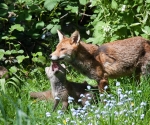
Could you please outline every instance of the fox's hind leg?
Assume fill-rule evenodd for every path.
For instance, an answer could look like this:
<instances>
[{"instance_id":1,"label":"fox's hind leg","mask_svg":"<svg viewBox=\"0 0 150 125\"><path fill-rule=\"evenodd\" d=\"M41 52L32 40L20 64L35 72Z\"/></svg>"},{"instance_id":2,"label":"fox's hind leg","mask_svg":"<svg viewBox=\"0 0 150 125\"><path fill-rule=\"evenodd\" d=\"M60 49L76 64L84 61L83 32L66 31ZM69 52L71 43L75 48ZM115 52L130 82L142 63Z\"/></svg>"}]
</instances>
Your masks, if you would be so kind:
<instances>
[{"instance_id":1,"label":"fox's hind leg","mask_svg":"<svg viewBox=\"0 0 150 125\"><path fill-rule=\"evenodd\" d=\"M67 102L69 101L63 101L62 103L63 107L62 105L62 110L65 110L63 111L68 110L69 103Z\"/></svg>"},{"instance_id":2,"label":"fox's hind leg","mask_svg":"<svg viewBox=\"0 0 150 125\"><path fill-rule=\"evenodd\" d=\"M57 107L60 101L59 99L54 99L54 105L52 110L54 113L54 111Z\"/></svg>"}]
</instances>

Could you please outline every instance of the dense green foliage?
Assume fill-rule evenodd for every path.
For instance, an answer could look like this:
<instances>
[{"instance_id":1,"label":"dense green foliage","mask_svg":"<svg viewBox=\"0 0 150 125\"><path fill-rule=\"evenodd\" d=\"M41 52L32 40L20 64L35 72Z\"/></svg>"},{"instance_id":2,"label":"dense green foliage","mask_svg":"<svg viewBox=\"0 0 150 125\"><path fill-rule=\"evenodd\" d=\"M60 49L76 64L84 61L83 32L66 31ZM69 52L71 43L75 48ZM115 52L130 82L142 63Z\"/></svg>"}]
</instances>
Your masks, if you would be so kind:
<instances>
[{"instance_id":1,"label":"dense green foliage","mask_svg":"<svg viewBox=\"0 0 150 125\"><path fill-rule=\"evenodd\" d=\"M71 116L71 120L75 120L80 125L80 118L76 120L75 117L70 114L65 114L61 119L57 120L58 113L53 113L53 117L49 118L45 117L45 113L51 110L51 105L47 102L35 102L30 99L29 92L34 91L41 91L49 88L49 83L45 76L44 69L50 62L48 56L55 48L58 42L58 38L56 33L57 29L61 30L64 34L69 35L77 29L80 33L83 41L101 45L103 43L134 36L141 36L148 39L150 38L150 0L107 0L54 0L1 0L0 3L0 66L5 66L9 71L10 78L6 80L5 78L0 79L0 124L16 124L21 125L28 124L47 124L51 123L58 124L66 124L62 121ZM112 109L107 117L101 115L99 119L99 124L107 125L126 124L126 123L120 121L128 120L128 125L133 123L141 125L150 124L149 116L150 118L149 97L150 93L149 88L149 79L143 80L141 86L135 87L135 81L128 78L121 78L120 82L125 85L121 86L124 91L129 90L133 91L132 95L133 99L128 105ZM127 117L121 114L116 119L113 114L114 110L118 110L118 112L125 108L129 109L132 102L138 107L142 101L147 103L146 107L133 113L131 116ZM85 81L87 78L77 74L76 72L70 71L68 79L76 81ZM116 89L113 85L115 80L111 81L112 94L116 94ZM142 91L141 95L136 94L138 89ZM143 120L139 116L144 113L145 116ZM99 108L103 111L103 104L100 104ZM91 122L90 117L85 124L86 125ZM90 112L89 115L94 116L94 112ZM93 125L98 124L93 121ZM137 112L138 117L134 116ZM98 118L94 117L93 120ZM116 96L116 101L118 97Z\"/></svg>"}]
</instances>

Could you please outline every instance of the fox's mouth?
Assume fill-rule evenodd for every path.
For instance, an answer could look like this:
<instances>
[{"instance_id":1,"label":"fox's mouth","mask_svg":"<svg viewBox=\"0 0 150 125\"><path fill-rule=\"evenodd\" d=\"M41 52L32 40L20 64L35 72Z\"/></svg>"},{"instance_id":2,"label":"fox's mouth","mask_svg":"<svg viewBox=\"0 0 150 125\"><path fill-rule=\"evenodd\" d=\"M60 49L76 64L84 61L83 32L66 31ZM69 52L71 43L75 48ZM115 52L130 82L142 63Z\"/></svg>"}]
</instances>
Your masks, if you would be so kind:
<instances>
[{"instance_id":1,"label":"fox's mouth","mask_svg":"<svg viewBox=\"0 0 150 125\"><path fill-rule=\"evenodd\" d=\"M52 71L60 69L59 68L58 62L54 61L52 63Z\"/></svg>"}]
</instances>

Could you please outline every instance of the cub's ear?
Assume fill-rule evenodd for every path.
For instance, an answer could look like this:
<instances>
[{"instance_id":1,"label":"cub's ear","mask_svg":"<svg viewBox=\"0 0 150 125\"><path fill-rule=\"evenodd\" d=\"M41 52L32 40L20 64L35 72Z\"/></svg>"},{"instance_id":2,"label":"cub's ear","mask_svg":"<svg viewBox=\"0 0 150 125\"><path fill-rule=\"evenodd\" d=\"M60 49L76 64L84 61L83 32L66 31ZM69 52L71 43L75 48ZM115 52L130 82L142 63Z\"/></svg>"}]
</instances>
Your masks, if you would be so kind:
<instances>
[{"instance_id":1,"label":"cub's ear","mask_svg":"<svg viewBox=\"0 0 150 125\"><path fill-rule=\"evenodd\" d=\"M80 35L78 31L76 30L71 36L72 43L79 43L80 41Z\"/></svg>"},{"instance_id":2,"label":"cub's ear","mask_svg":"<svg viewBox=\"0 0 150 125\"><path fill-rule=\"evenodd\" d=\"M58 29L57 31L59 39L59 42L61 42L64 37L64 36Z\"/></svg>"}]
</instances>

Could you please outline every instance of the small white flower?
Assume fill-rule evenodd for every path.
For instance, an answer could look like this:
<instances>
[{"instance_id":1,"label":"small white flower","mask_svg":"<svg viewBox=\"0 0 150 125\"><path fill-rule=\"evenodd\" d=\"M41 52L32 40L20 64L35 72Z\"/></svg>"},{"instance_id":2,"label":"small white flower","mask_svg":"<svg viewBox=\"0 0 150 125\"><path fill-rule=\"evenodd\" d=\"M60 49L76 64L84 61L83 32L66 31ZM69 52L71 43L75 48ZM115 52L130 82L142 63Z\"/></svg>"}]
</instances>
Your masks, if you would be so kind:
<instances>
[{"instance_id":1,"label":"small white flower","mask_svg":"<svg viewBox=\"0 0 150 125\"><path fill-rule=\"evenodd\" d=\"M78 102L81 102L83 100L79 99L78 98Z\"/></svg>"},{"instance_id":2,"label":"small white flower","mask_svg":"<svg viewBox=\"0 0 150 125\"><path fill-rule=\"evenodd\" d=\"M41 37L41 39L45 39L46 35L44 33Z\"/></svg>"},{"instance_id":3,"label":"small white flower","mask_svg":"<svg viewBox=\"0 0 150 125\"><path fill-rule=\"evenodd\" d=\"M73 101L72 100L68 100L68 103L72 103Z\"/></svg>"},{"instance_id":4,"label":"small white flower","mask_svg":"<svg viewBox=\"0 0 150 125\"><path fill-rule=\"evenodd\" d=\"M76 124L76 121L72 121L70 122Z\"/></svg>"},{"instance_id":5,"label":"small white flower","mask_svg":"<svg viewBox=\"0 0 150 125\"><path fill-rule=\"evenodd\" d=\"M60 116L61 115L63 114L62 110L58 110L57 112Z\"/></svg>"},{"instance_id":6,"label":"small white flower","mask_svg":"<svg viewBox=\"0 0 150 125\"><path fill-rule=\"evenodd\" d=\"M57 116L57 119L61 118L61 116Z\"/></svg>"},{"instance_id":7,"label":"small white flower","mask_svg":"<svg viewBox=\"0 0 150 125\"><path fill-rule=\"evenodd\" d=\"M87 88L89 91L91 88L91 86L88 85Z\"/></svg>"},{"instance_id":8,"label":"small white flower","mask_svg":"<svg viewBox=\"0 0 150 125\"><path fill-rule=\"evenodd\" d=\"M143 113L140 117L140 119L144 119L144 115Z\"/></svg>"},{"instance_id":9,"label":"small white flower","mask_svg":"<svg viewBox=\"0 0 150 125\"><path fill-rule=\"evenodd\" d=\"M132 98L128 98L128 101L132 101L133 99Z\"/></svg>"},{"instance_id":10,"label":"small white flower","mask_svg":"<svg viewBox=\"0 0 150 125\"><path fill-rule=\"evenodd\" d=\"M137 93L141 93L143 91L139 90L138 89Z\"/></svg>"},{"instance_id":11,"label":"small white flower","mask_svg":"<svg viewBox=\"0 0 150 125\"><path fill-rule=\"evenodd\" d=\"M116 111L113 113L116 115L120 114Z\"/></svg>"},{"instance_id":12,"label":"small white flower","mask_svg":"<svg viewBox=\"0 0 150 125\"><path fill-rule=\"evenodd\" d=\"M77 111L76 110L73 112L72 113L73 116L77 115Z\"/></svg>"},{"instance_id":13,"label":"small white flower","mask_svg":"<svg viewBox=\"0 0 150 125\"><path fill-rule=\"evenodd\" d=\"M133 92L131 89L128 93L128 94L132 94Z\"/></svg>"},{"instance_id":14,"label":"small white flower","mask_svg":"<svg viewBox=\"0 0 150 125\"><path fill-rule=\"evenodd\" d=\"M117 91L118 95L122 93L122 89L120 88L118 88Z\"/></svg>"},{"instance_id":15,"label":"small white flower","mask_svg":"<svg viewBox=\"0 0 150 125\"><path fill-rule=\"evenodd\" d=\"M66 118L66 122L68 122L70 119L71 118Z\"/></svg>"},{"instance_id":16,"label":"small white flower","mask_svg":"<svg viewBox=\"0 0 150 125\"><path fill-rule=\"evenodd\" d=\"M116 82L116 85L117 87L120 86L120 82Z\"/></svg>"},{"instance_id":17,"label":"small white flower","mask_svg":"<svg viewBox=\"0 0 150 125\"><path fill-rule=\"evenodd\" d=\"M111 29L112 28L108 25L104 26L102 26L102 27L105 32L109 32Z\"/></svg>"},{"instance_id":18,"label":"small white flower","mask_svg":"<svg viewBox=\"0 0 150 125\"><path fill-rule=\"evenodd\" d=\"M91 97L87 97L88 101L89 100L93 99Z\"/></svg>"},{"instance_id":19,"label":"small white flower","mask_svg":"<svg viewBox=\"0 0 150 125\"><path fill-rule=\"evenodd\" d=\"M68 99L69 100L71 101L75 99L74 98L69 96Z\"/></svg>"},{"instance_id":20,"label":"small white flower","mask_svg":"<svg viewBox=\"0 0 150 125\"><path fill-rule=\"evenodd\" d=\"M46 117L50 117L51 116L50 112L46 112Z\"/></svg>"},{"instance_id":21,"label":"small white flower","mask_svg":"<svg viewBox=\"0 0 150 125\"><path fill-rule=\"evenodd\" d=\"M55 99L56 100L60 100L60 98L56 96Z\"/></svg>"},{"instance_id":22,"label":"small white flower","mask_svg":"<svg viewBox=\"0 0 150 125\"><path fill-rule=\"evenodd\" d=\"M97 107L93 105L90 107L95 108Z\"/></svg>"},{"instance_id":23,"label":"small white flower","mask_svg":"<svg viewBox=\"0 0 150 125\"><path fill-rule=\"evenodd\" d=\"M125 97L123 96L125 95L121 94L119 95L121 100Z\"/></svg>"},{"instance_id":24,"label":"small white flower","mask_svg":"<svg viewBox=\"0 0 150 125\"><path fill-rule=\"evenodd\" d=\"M109 100L105 99L102 101L106 102Z\"/></svg>"},{"instance_id":25,"label":"small white flower","mask_svg":"<svg viewBox=\"0 0 150 125\"><path fill-rule=\"evenodd\" d=\"M121 9L122 12L125 11L126 7L126 5L123 5Z\"/></svg>"},{"instance_id":26,"label":"small white flower","mask_svg":"<svg viewBox=\"0 0 150 125\"><path fill-rule=\"evenodd\" d=\"M99 113L99 109L97 109L96 111L95 109L95 114Z\"/></svg>"},{"instance_id":27,"label":"small white flower","mask_svg":"<svg viewBox=\"0 0 150 125\"><path fill-rule=\"evenodd\" d=\"M86 97L90 96L89 92L87 95L86 93Z\"/></svg>"},{"instance_id":28,"label":"small white flower","mask_svg":"<svg viewBox=\"0 0 150 125\"><path fill-rule=\"evenodd\" d=\"M133 110L136 111L140 108L138 107L137 107Z\"/></svg>"},{"instance_id":29,"label":"small white flower","mask_svg":"<svg viewBox=\"0 0 150 125\"><path fill-rule=\"evenodd\" d=\"M146 103L145 102L141 102L140 106L141 105L142 106L146 106Z\"/></svg>"},{"instance_id":30,"label":"small white flower","mask_svg":"<svg viewBox=\"0 0 150 125\"><path fill-rule=\"evenodd\" d=\"M85 111L83 110L79 111L82 113L85 113Z\"/></svg>"},{"instance_id":31,"label":"small white flower","mask_svg":"<svg viewBox=\"0 0 150 125\"><path fill-rule=\"evenodd\" d=\"M91 105L90 104L89 101L86 101L85 104L87 106Z\"/></svg>"},{"instance_id":32,"label":"small white flower","mask_svg":"<svg viewBox=\"0 0 150 125\"><path fill-rule=\"evenodd\" d=\"M87 109L85 105L82 109L85 110Z\"/></svg>"},{"instance_id":33,"label":"small white flower","mask_svg":"<svg viewBox=\"0 0 150 125\"><path fill-rule=\"evenodd\" d=\"M105 85L104 90L107 90L108 88L108 86L106 86Z\"/></svg>"},{"instance_id":34,"label":"small white flower","mask_svg":"<svg viewBox=\"0 0 150 125\"><path fill-rule=\"evenodd\" d=\"M80 94L80 97L85 97L84 94Z\"/></svg>"},{"instance_id":35,"label":"small white flower","mask_svg":"<svg viewBox=\"0 0 150 125\"><path fill-rule=\"evenodd\" d=\"M73 112L76 110L73 108L70 110Z\"/></svg>"},{"instance_id":36,"label":"small white flower","mask_svg":"<svg viewBox=\"0 0 150 125\"><path fill-rule=\"evenodd\" d=\"M123 105L123 102L118 102L117 104L118 106Z\"/></svg>"},{"instance_id":37,"label":"small white flower","mask_svg":"<svg viewBox=\"0 0 150 125\"><path fill-rule=\"evenodd\" d=\"M100 97L103 97L104 95L105 94L100 94Z\"/></svg>"},{"instance_id":38,"label":"small white flower","mask_svg":"<svg viewBox=\"0 0 150 125\"><path fill-rule=\"evenodd\" d=\"M100 115L98 114L95 116L98 118L100 118Z\"/></svg>"}]
</instances>

